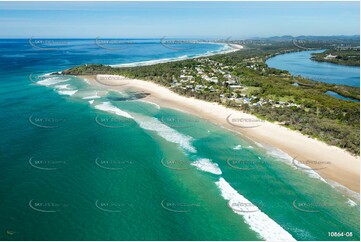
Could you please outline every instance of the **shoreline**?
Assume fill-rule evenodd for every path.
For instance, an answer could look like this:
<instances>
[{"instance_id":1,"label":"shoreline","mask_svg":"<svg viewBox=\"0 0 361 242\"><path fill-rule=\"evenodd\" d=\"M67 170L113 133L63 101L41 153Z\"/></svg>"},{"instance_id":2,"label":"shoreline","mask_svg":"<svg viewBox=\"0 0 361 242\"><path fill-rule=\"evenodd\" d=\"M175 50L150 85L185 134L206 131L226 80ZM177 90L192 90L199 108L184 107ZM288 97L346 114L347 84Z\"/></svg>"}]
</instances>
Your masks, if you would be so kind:
<instances>
[{"instance_id":1,"label":"shoreline","mask_svg":"<svg viewBox=\"0 0 361 242\"><path fill-rule=\"evenodd\" d=\"M216 44L223 45L223 48L227 46L230 48L230 49L213 52L210 53L200 54L193 57L183 56L185 57L166 58L155 60L143 61L130 63L118 64L114 64L108 66L120 68L121 67L128 67L145 66L164 63L173 62L184 60L193 59L204 57L207 57L220 54L225 54L235 52L240 50L244 48L243 46L238 44L220 43L207 43L210 44Z\"/></svg>"},{"instance_id":2,"label":"shoreline","mask_svg":"<svg viewBox=\"0 0 361 242\"><path fill-rule=\"evenodd\" d=\"M276 148L284 152L301 163L310 167L323 178L336 182L355 192L360 193L360 165L359 158L340 148L329 145L323 142L306 136L297 131L292 130L277 124L266 121L260 120L255 116L238 110L231 109L217 103L213 103L194 98L182 96L163 86L147 81L112 75L101 75L106 81L109 86L102 84L96 80L95 75L80 75L79 77L84 78L92 85L119 91L132 90L150 93L151 94L141 100L152 102L162 107L174 109L208 120L214 124L225 128L240 135L240 136L269 147ZM230 122L230 117L237 117L233 120L250 120L246 125L241 127ZM324 167L320 167L316 162L322 163Z\"/></svg>"}]
</instances>

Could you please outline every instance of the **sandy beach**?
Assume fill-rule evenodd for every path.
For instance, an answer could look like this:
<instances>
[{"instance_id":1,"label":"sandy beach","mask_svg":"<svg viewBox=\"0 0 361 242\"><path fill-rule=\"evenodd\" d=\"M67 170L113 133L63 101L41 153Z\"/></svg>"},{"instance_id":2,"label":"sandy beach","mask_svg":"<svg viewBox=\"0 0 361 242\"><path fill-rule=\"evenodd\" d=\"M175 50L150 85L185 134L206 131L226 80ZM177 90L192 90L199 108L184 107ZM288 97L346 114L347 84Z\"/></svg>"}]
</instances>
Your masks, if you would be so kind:
<instances>
[{"instance_id":1,"label":"sandy beach","mask_svg":"<svg viewBox=\"0 0 361 242\"><path fill-rule=\"evenodd\" d=\"M167 88L148 81L139 80L116 76L112 76L100 75L96 80L95 76L80 76L86 79L92 85L120 91L130 89L149 93L151 94L143 99L157 104L160 106L179 110L199 117L237 133L249 139L266 146L277 148L297 160L300 166L304 164L312 168L327 181L334 181L358 193L360 188L360 165L359 158L340 148L328 145L323 142L308 137L297 131L293 131L280 125L257 119L255 116L231 109L216 103L212 103L179 95Z\"/></svg>"},{"instance_id":2,"label":"sandy beach","mask_svg":"<svg viewBox=\"0 0 361 242\"><path fill-rule=\"evenodd\" d=\"M240 50L244 48L242 45L229 43L223 43L225 47L229 47L228 49L210 53L197 55L197 56L189 58L190 57L186 56L179 58L170 58L148 61L130 63L124 64L119 64L111 65L109 66L116 67L127 67L144 66L157 64L170 62L188 59L194 59L202 57L207 57L215 55L224 54L235 52ZM213 43L216 44L220 44L218 43Z\"/></svg>"}]
</instances>

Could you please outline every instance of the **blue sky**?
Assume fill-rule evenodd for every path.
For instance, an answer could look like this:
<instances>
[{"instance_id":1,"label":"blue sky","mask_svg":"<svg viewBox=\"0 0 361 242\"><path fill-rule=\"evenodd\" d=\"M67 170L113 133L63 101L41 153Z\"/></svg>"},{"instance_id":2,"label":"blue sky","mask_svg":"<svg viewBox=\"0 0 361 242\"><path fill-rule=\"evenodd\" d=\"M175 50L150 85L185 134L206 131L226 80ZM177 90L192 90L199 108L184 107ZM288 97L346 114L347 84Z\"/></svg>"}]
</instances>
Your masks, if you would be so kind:
<instances>
[{"instance_id":1,"label":"blue sky","mask_svg":"<svg viewBox=\"0 0 361 242\"><path fill-rule=\"evenodd\" d=\"M350 35L359 34L360 24L359 19L360 15L359 2L101 2L0 2L0 38L12 38L47 37L81 38L108 37L131 38L158 38L163 36L172 37L209 38L237 38L264 37L280 35Z\"/></svg>"}]
</instances>

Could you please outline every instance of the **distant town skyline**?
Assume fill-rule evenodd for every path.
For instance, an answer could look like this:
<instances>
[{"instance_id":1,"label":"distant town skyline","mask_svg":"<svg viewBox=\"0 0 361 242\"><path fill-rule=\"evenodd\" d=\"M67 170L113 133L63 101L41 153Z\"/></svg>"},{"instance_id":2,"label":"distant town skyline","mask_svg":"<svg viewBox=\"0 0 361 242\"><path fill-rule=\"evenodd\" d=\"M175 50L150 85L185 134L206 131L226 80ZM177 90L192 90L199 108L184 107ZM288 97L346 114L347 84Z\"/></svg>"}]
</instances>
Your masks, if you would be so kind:
<instances>
[{"instance_id":1,"label":"distant town skyline","mask_svg":"<svg viewBox=\"0 0 361 242\"><path fill-rule=\"evenodd\" d=\"M31 36L50 38L94 38L98 36L110 38L158 38L164 36L171 38L182 37L187 38L224 38L243 39L257 37L264 37L290 35L294 36L307 35L325 36L336 35L359 35L360 24L359 19L360 15L359 2L352 2L0 2L0 38L27 38Z\"/></svg>"}]
</instances>

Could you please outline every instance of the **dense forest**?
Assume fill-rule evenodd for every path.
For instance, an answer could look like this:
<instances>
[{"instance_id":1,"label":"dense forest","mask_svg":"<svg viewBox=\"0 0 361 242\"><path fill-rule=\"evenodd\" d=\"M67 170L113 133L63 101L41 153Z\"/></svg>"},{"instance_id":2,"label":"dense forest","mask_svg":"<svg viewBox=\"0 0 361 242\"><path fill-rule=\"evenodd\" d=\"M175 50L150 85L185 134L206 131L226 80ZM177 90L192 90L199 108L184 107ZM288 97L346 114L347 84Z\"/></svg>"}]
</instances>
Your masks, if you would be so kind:
<instances>
[{"instance_id":1,"label":"dense forest","mask_svg":"<svg viewBox=\"0 0 361 242\"><path fill-rule=\"evenodd\" d=\"M359 103L338 99L325 94L326 91L334 91L344 96L356 99L360 98L359 88L354 87L317 82L297 76L292 76L289 72L267 67L265 61L270 57L283 53L304 50L290 41L255 41L243 44L245 48L236 52L180 61L144 66L120 68L114 68L109 66L88 64L63 71L63 74L72 75L109 74L123 75L132 78L147 80L169 87L174 91L185 96L190 96L205 100L218 102L226 106L249 113L253 114L260 118L275 122L302 133L321 140L329 144L343 148L355 154L360 154L360 108ZM181 86L173 86L174 82L186 70L192 73L201 66L205 72L213 72L216 65L226 66L230 74L235 77L242 86L243 90L231 90L226 82L221 81L212 85L213 92L207 88L201 90L187 89ZM333 42L322 43L308 42L308 48L333 48ZM239 97L253 98L250 103L239 103L233 97ZM195 80L196 84L204 84L204 81L196 77ZM294 105L278 107L280 103ZM220 81L223 76L216 74ZM208 66L205 61L214 64ZM266 100L259 106L260 100Z\"/></svg>"}]
</instances>

